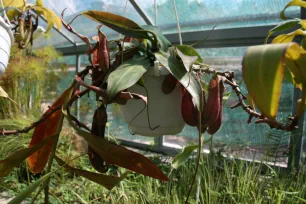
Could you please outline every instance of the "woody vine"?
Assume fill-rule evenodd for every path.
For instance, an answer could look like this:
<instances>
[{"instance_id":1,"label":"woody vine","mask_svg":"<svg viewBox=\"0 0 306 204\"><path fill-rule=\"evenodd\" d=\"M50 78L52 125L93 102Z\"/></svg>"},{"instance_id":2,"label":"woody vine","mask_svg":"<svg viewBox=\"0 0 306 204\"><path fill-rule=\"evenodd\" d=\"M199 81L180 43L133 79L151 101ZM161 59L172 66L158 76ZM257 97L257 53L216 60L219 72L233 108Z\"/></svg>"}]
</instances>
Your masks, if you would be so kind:
<instances>
[{"instance_id":1,"label":"woody vine","mask_svg":"<svg viewBox=\"0 0 306 204\"><path fill-rule=\"evenodd\" d=\"M64 10L61 19L64 27L69 31L77 36L88 45L88 58L91 64L82 71L77 73L72 83L43 115L40 119L28 127L17 130L1 130L2 136L15 135L28 132L34 128L32 140L28 148L17 151L4 160L0 161L0 177L7 176L14 167L27 158L30 170L34 173L40 173L47 167L46 175L37 180L36 185L44 182L45 196L45 202L48 203L48 180L52 175L51 166L54 159L65 169L102 185L108 189L112 189L131 171L163 181L168 181L167 176L152 162L147 158L124 147L113 143L104 138L107 115L106 109L107 105L114 103L125 105L128 100L141 100L147 107L149 94L143 95L127 91L132 85L137 84L145 89L143 75L157 62L169 72L162 85L162 91L166 94L171 93L176 86L180 86L182 93L181 112L185 123L198 129L199 136L197 170L201 151L202 135L206 133L213 135L220 129L222 121L222 105L223 95L226 88L230 89L237 95L237 103L232 109L241 107L247 114L246 122L250 123L255 119L255 123L267 124L271 127L285 131L291 131L297 128L298 120L305 108L306 94L306 72L304 68L306 64L306 52L303 47L296 43L290 42L298 35L306 36L304 32L305 26L304 20L296 19L294 23L286 21L270 31L269 36L275 32L283 31L296 25L301 25L300 29L291 33L277 36L271 44L250 47L244 56L242 68L244 81L247 87L248 94L242 93L236 80L233 72L220 72L209 67L193 47L188 45L173 46L155 26L140 26L127 18L110 13L97 11L86 11L81 14L101 24L97 29L96 45L92 46L88 37L76 32L70 24L63 21ZM56 147L62 127L64 118L68 121L71 127L89 143L89 158L92 165L99 173L90 172L74 168L70 166L56 156ZM288 117L289 122L285 124L276 120L283 77L302 91L302 98L296 101L298 108L295 115ZM99 106L94 114L91 129L71 114L70 109L74 102L90 92L94 92ZM126 37L110 42L100 30L101 26L107 26ZM127 169L126 173L118 177L106 175L109 165L114 165ZM289 3L280 15L285 18L285 10L291 6L306 6L305 2L296 0ZM185 203L187 203L197 173L196 171ZM112 56L109 48L111 43L117 44ZM84 79L88 76L92 79L91 84L85 83ZM211 79L208 83L201 79L206 75ZM150 117L148 113L148 122L150 126ZM81 91L80 87L84 86L85 90ZM150 127L152 130L159 127ZM14 199L23 199L18 196ZM136 117L140 113L134 113Z\"/></svg>"}]
</instances>

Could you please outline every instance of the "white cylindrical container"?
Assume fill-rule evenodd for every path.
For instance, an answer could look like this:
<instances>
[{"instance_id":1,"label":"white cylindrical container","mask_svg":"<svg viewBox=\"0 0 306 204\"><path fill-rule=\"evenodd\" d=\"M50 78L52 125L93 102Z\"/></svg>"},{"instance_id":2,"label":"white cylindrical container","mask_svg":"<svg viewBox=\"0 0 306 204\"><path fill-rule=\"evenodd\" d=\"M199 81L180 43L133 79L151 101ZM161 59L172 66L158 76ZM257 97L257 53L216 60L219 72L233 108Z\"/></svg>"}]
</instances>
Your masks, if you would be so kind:
<instances>
[{"instance_id":1,"label":"white cylindrical container","mask_svg":"<svg viewBox=\"0 0 306 204\"><path fill-rule=\"evenodd\" d=\"M182 91L182 87L178 84L174 90L169 94L164 94L162 90L162 84L164 80L169 73L164 67L160 67L159 68L157 64L157 69L152 67L145 73L144 78L144 84L147 89L149 94L148 98L150 123L152 128L160 126L154 130L151 130L149 126L147 117L148 117L146 109L139 115L133 120L134 117L143 109L145 105L143 101L139 100L129 100L126 105L120 105L120 109L122 113L124 119L126 123L130 124L130 130L134 133L139 135L148 136L153 136L172 135L180 133L184 129L185 123L182 117L181 111ZM141 94L147 96L144 88L136 84L127 90L130 92Z\"/></svg>"},{"instance_id":2,"label":"white cylindrical container","mask_svg":"<svg viewBox=\"0 0 306 204\"><path fill-rule=\"evenodd\" d=\"M0 75L4 73L4 72L7 67L10 55L10 50L14 40L14 37L10 27L4 20L0 15Z\"/></svg>"}]
</instances>

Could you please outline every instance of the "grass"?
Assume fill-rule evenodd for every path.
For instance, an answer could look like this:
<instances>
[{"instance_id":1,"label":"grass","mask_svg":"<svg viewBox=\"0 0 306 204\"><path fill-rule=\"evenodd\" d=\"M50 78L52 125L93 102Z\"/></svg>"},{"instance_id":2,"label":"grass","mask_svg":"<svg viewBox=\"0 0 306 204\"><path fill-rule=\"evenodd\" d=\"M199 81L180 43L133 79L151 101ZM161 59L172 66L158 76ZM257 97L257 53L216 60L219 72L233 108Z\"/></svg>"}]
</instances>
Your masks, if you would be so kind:
<instances>
[{"instance_id":1,"label":"grass","mask_svg":"<svg viewBox=\"0 0 306 204\"><path fill-rule=\"evenodd\" d=\"M234 160L224 158L219 154L202 155L197 183L193 189L189 202L195 204L197 200L201 203L287 203L306 203L306 173L302 171L298 174L293 176L284 170L279 168L273 168L264 164ZM162 203L164 204L183 203L189 188L195 167L195 160L191 159L184 165L177 169L173 169L170 164L161 162L161 157L150 158L169 176L170 182L161 182L157 180L134 173L130 174L127 179L121 182L117 187L110 191L97 184L62 170L52 177L50 189L50 203L54 204L61 203L129 203L133 204L138 203ZM23 163L8 176L0 180L0 192L8 192L10 196L14 196L27 187L29 183L41 176L28 173L26 163ZM13 136L0 138L0 158L3 159L13 151L27 145L31 137L31 133L18 136ZM74 134L72 130L66 129L61 136L57 154L64 159L70 160L79 156L80 154L72 143ZM85 155L68 164L85 170L94 171L89 162L87 155ZM4 123L10 124L10 127L4 126L8 129L11 128L22 127L31 121L21 119L0 121L0 127L5 125ZM116 175L125 171L124 169L111 168L109 174ZM42 194L37 198L37 203L43 203L43 196ZM60 167L55 162L53 168L55 169Z\"/></svg>"}]
</instances>

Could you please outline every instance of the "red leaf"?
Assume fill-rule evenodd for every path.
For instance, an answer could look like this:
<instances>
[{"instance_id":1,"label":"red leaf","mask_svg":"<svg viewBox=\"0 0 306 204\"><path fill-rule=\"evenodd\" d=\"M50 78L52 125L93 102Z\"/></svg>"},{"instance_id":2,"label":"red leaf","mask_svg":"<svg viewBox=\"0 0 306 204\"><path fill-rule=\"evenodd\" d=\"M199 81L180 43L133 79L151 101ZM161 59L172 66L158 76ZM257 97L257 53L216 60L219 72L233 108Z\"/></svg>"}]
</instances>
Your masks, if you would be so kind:
<instances>
[{"instance_id":1,"label":"red leaf","mask_svg":"<svg viewBox=\"0 0 306 204\"><path fill-rule=\"evenodd\" d=\"M38 125L35 129L29 147L30 148L36 144L39 143L45 139L50 137L58 133L61 127L63 118L62 109L56 111L49 116L46 120ZM40 173L44 168L48 160L49 156L51 152L54 141L51 141L45 145L33 154L28 158L28 162L29 168L32 173ZM61 106L67 102L71 96L74 87L74 83L73 85L62 93L62 94L48 110L44 113L42 117L43 117L50 113L54 109L59 106Z\"/></svg>"}]
</instances>

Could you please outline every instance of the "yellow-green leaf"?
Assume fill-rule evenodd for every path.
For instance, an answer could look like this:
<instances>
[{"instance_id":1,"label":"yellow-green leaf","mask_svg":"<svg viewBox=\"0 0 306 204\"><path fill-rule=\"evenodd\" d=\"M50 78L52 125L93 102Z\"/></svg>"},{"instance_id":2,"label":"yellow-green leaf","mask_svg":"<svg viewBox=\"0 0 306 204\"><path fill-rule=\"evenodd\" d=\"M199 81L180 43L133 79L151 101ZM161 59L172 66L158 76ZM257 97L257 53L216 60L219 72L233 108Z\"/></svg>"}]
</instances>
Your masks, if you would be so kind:
<instances>
[{"instance_id":1,"label":"yellow-green leaf","mask_svg":"<svg viewBox=\"0 0 306 204\"><path fill-rule=\"evenodd\" d=\"M306 2L302 0L293 0L287 4L281 12L280 14L280 18L285 20L286 19L288 18L285 16L285 11L288 7L295 6L299 6L305 8L306 8Z\"/></svg>"},{"instance_id":2,"label":"yellow-green leaf","mask_svg":"<svg viewBox=\"0 0 306 204\"><path fill-rule=\"evenodd\" d=\"M199 145L193 145L189 146L185 146L181 153L175 156L175 157L172 162L171 166L176 169L182 165L186 162L193 152L193 151L197 149Z\"/></svg>"},{"instance_id":3,"label":"yellow-green leaf","mask_svg":"<svg viewBox=\"0 0 306 204\"><path fill-rule=\"evenodd\" d=\"M291 32L291 33L279 35L273 39L272 43L274 44L277 43L288 43L292 42L295 37L298 36L306 36L306 31L301 30L303 29L298 29L298 30Z\"/></svg>"},{"instance_id":4,"label":"yellow-green leaf","mask_svg":"<svg viewBox=\"0 0 306 204\"><path fill-rule=\"evenodd\" d=\"M305 69L300 69L298 66L305 67L306 64L303 66L305 59L305 51L297 43L291 43L289 44L276 44L255 46L249 47L244 57L242 71L243 69L243 77L249 93L254 100L256 105L263 114L271 119L275 119L278 109L284 74L285 62L286 62L288 68L294 77L302 74L304 82L306 79L306 73ZM288 63L286 61L295 61L298 63Z\"/></svg>"},{"instance_id":5,"label":"yellow-green leaf","mask_svg":"<svg viewBox=\"0 0 306 204\"><path fill-rule=\"evenodd\" d=\"M10 9L6 11L7 17L10 19L8 20L13 20L19 13L19 11L15 9Z\"/></svg>"},{"instance_id":6,"label":"yellow-green leaf","mask_svg":"<svg viewBox=\"0 0 306 204\"><path fill-rule=\"evenodd\" d=\"M47 30L46 28L46 33L49 32L52 28L54 24L55 24L55 25L59 30L61 27L61 21L59 17L57 17L57 15L50 9L46 8L42 6L38 6L37 4L36 9L36 10L39 15L43 15L46 19L48 24Z\"/></svg>"},{"instance_id":7,"label":"yellow-green leaf","mask_svg":"<svg viewBox=\"0 0 306 204\"><path fill-rule=\"evenodd\" d=\"M87 171L71 167L59 158L57 157L55 157L56 160L59 165L64 167L67 171L71 172L79 176L81 176L89 180L99 184L103 186L109 190L113 189L116 185L117 185L124 179L125 179L129 172L130 171L128 171L119 177L101 174Z\"/></svg>"},{"instance_id":8,"label":"yellow-green leaf","mask_svg":"<svg viewBox=\"0 0 306 204\"><path fill-rule=\"evenodd\" d=\"M36 5L39 6L43 7L44 5L43 4L43 0L36 0Z\"/></svg>"},{"instance_id":9,"label":"yellow-green leaf","mask_svg":"<svg viewBox=\"0 0 306 204\"><path fill-rule=\"evenodd\" d=\"M4 91L2 87L0 85L0 97L8 98L9 100L16 104L16 102L10 98L8 94Z\"/></svg>"},{"instance_id":10,"label":"yellow-green leaf","mask_svg":"<svg viewBox=\"0 0 306 204\"><path fill-rule=\"evenodd\" d=\"M5 7L16 7L20 8L18 7L23 7L24 5L24 0L2 0Z\"/></svg>"}]
</instances>

